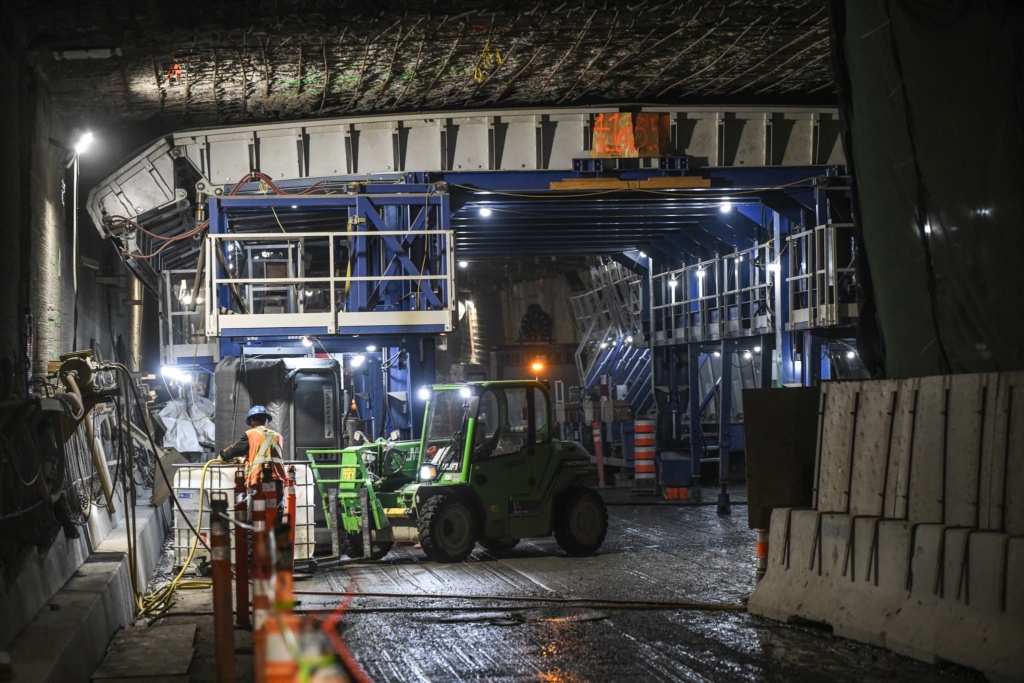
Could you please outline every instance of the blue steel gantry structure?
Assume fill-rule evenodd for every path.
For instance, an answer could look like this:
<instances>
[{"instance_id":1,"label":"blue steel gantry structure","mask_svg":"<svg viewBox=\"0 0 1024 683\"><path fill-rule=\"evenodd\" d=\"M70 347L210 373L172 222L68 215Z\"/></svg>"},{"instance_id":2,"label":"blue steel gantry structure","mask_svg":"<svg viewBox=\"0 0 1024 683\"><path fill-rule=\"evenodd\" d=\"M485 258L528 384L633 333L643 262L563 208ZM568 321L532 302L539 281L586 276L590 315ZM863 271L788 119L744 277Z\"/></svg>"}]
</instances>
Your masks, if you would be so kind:
<instances>
[{"instance_id":1,"label":"blue steel gantry structure","mask_svg":"<svg viewBox=\"0 0 1024 683\"><path fill-rule=\"evenodd\" d=\"M582 395L611 384L636 416L656 416L660 449L689 451L696 490L705 465L717 462L726 509L730 451L742 449L742 387L810 384L830 375L829 351L848 347L856 317L855 251L836 115L828 110L716 111L661 107L671 135L659 157L614 159L590 156L597 110L457 113L416 118L412 115L183 131L156 142L90 192L88 209L103 237L114 239L130 270L160 298L163 363L209 369L225 356L326 355L362 369L353 391L360 413L380 412L377 432L416 435L413 389L434 379L434 339L455 329L458 309L457 261L465 258L594 256L589 289L572 300L581 336L577 359Z\"/></svg>"}]
</instances>

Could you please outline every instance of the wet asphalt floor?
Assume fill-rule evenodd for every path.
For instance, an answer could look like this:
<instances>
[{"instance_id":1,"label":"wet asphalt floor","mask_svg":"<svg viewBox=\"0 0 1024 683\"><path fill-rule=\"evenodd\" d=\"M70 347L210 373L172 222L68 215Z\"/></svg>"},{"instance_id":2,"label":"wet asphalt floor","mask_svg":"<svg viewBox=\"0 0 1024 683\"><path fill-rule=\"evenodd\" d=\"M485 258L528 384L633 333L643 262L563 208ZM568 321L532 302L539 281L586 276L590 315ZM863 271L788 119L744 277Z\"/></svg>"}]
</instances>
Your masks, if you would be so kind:
<instances>
[{"instance_id":1,"label":"wet asphalt floor","mask_svg":"<svg viewBox=\"0 0 1024 683\"><path fill-rule=\"evenodd\" d=\"M545 602L554 598L740 605L754 587L754 534L748 527L740 491L731 515L719 516L714 505L653 504L657 499L632 497L623 488L602 491L609 504L609 534L598 555L574 559L563 554L552 539L528 539L500 557L479 547L460 565L428 561L419 548L399 545L382 562L322 570L296 582L296 591L351 591L396 594L388 597L354 597L340 621L340 637L369 678L378 683L481 681L497 682L670 681L982 681L980 674L956 667L925 664L872 647L832 636L823 628L782 624L740 612L677 608L619 608L584 602ZM190 680L215 680L209 591L185 591L171 615L155 624L195 622L199 627ZM332 610L340 603L337 595L298 595L300 611ZM251 634L236 630L240 681L251 673Z\"/></svg>"},{"instance_id":2,"label":"wet asphalt floor","mask_svg":"<svg viewBox=\"0 0 1024 683\"><path fill-rule=\"evenodd\" d=\"M450 565L429 562L417 547L396 547L382 563L324 571L296 585L297 590L397 593L403 597L355 598L342 620L341 636L370 679L380 682L444 681L875 681L983 681L974 671L923 664L876 648L834 637L818 627L786 625L742 613L685 609L614 609L594 604L518 603L509 598L579 598L740 605L754 587L754 533L747 528L746 507L735 504L732 515L719 516L714 505L638 505L620 490L604 492L609 502L610 531L599 555L575 559L562 554L553 539L530 539L500 557L479 547L465 563ZM303 609L333 608L338 602L335 597L302 595ZM426 596L490 596L484 600Z\"/></svg>"}]
</instances>

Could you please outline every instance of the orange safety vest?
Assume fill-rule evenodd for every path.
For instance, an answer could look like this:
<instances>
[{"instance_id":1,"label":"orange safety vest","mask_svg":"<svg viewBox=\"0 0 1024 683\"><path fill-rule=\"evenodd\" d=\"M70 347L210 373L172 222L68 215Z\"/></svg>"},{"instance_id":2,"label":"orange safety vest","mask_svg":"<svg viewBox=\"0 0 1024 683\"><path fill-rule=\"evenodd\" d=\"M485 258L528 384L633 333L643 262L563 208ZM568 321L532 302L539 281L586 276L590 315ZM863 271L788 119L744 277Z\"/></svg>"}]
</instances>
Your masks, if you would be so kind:
<instances>
[{"instance_id":1,"label":"orange safety vest","mask_svg":"<svg viewBox=\"0 0 1024 683\"><path fill-rule=\"evenodd\" d=\"M281 449L283 445L283 439L281 435L263 426L260 426L246 431L249 444L249 453L245 462L245 473L247 486L251 488L257 485L260 481L263 465L270 463L274 480L283 480L287 476L281 456Z\"/></svg>"}]
</instances>

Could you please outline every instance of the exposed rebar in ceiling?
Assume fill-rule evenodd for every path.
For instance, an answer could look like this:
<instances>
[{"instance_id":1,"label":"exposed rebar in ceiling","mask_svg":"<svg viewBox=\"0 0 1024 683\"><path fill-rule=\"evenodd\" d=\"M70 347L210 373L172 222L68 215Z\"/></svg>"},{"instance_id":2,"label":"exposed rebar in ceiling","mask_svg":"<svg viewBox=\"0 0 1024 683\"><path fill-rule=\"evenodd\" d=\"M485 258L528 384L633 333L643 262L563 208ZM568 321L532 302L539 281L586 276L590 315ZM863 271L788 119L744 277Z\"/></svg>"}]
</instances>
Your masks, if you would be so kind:
<instances>
[{"instance_id":1,"label":"exposed rebar in ceiling","mask_svg":"<svg viewBox=\"0 0 1024 683\"><path fill-rule=\"evenodd\" d=\"M616 103L822 103L832 100L826 7L823 0L684 0L613 2L605 0L519 1L402 0L373 3L320 0L244 0L233 3L184 2L137 4L129 12L115 2L83 12L81 4L60 0L45 4L20 2L19 27L44 69L63 111L88 118L129 121L159 118L185 126L395 112ZM117 49L121 53L106 59L54 59L54 53L95 48Z\"/></svg>"}]
</instances>

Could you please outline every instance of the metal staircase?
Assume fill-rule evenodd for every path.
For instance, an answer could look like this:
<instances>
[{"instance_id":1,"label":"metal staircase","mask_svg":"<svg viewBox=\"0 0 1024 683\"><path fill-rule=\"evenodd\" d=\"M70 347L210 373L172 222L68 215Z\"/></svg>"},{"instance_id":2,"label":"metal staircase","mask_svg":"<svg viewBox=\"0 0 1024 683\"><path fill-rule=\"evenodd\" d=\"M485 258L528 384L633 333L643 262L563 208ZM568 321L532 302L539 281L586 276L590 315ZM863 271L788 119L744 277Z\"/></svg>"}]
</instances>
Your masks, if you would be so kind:
<instances>
[{"instance_id":1,"label":"metal staircase","mask_svg":"<svg viewBox=\"0 0 1024 683\"><path fill-rule=\"evenodd\" d=\"M646 415L654 406L652 386L649 381L651 366L651 351L642 345L643 308L641 290L644 278L610 259L603 259L590 269L591 289L570 299L577 325L581 331L581 340L575 355L578 372L585 392L593 392L603 381L610 385L626 387L625 399L629 402L634 415Z\"/></svg>"}]
</instances>

